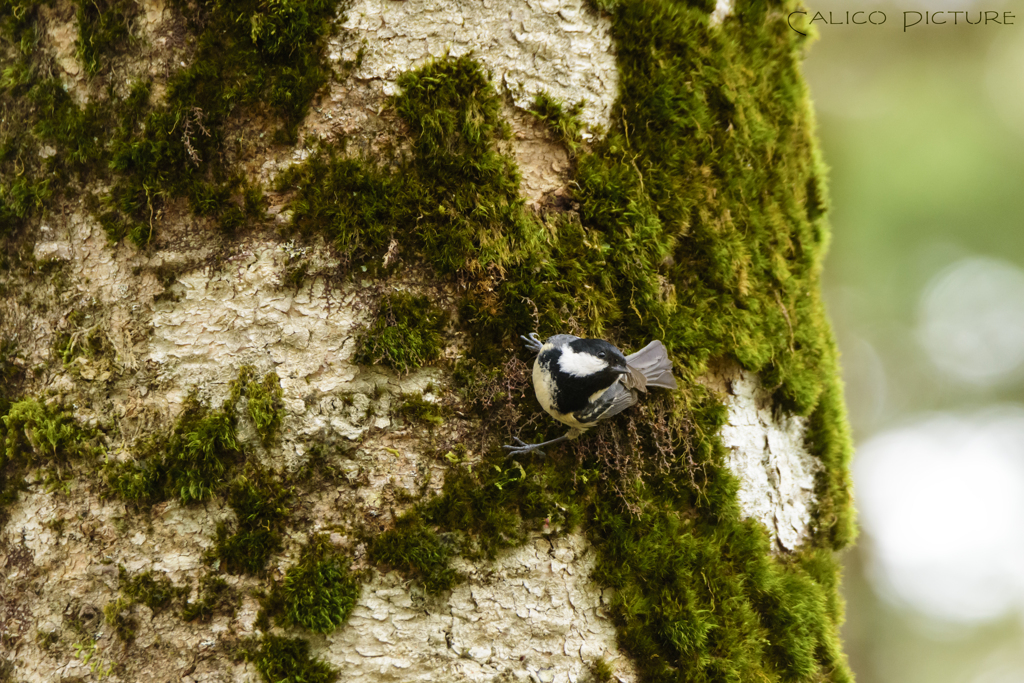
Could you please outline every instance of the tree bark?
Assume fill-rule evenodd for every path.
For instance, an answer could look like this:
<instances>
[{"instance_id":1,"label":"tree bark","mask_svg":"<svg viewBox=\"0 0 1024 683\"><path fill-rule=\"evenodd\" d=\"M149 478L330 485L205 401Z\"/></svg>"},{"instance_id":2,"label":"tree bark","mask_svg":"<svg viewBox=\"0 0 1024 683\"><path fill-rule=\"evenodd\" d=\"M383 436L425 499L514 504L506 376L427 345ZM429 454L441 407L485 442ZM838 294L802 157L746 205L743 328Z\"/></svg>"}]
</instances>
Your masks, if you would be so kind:
<instances>
[{"instance_id":1,"label":"tree bark","mask_svg":"<svg viewBox=\"0 0 1024 683\"><path fill-rule=\"evenodd\" d=\"M827 237L824 188L808 100L798 70L802 38L784 27L788 5L559 0L356 0L317 24L326 4L111 2L0 6L4 66L19 70L2 84L0 231L5 247L0 306L3 524L0 535L0 681L101 680L326 680L619 681L851 680L837 637L842 617L834 552L852 540L848 437L833 345L817 291ZM670 348L681 390L646 394L639 405L546 457L505 458L499 446L515 436L557 434L534 400L519 333L608 337L629 353L657 336ZM324 570L341 563L326 585L300 583L298 566ZM202 69L180 81L185 70L218 63L218 94L207 93ZM250 49L243 68L225 66L209 55ZM247 542L265 530L269 550L263 567ZM139 110L129 109L135 83L149 84ZM347 605L340 586L351 580L359 597ZM314 597L308 612L292 587Z\"/></svg>"}]
</instances>

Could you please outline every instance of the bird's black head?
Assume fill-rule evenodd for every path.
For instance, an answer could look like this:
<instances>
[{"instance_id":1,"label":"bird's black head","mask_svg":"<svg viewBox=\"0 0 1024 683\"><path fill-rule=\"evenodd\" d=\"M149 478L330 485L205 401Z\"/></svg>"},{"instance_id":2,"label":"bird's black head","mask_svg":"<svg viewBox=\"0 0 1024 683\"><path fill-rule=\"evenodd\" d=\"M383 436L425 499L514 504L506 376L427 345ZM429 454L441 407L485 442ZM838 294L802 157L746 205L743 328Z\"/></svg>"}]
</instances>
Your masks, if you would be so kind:
<instances>
[{"instance_id":1,"label":"bird's black head","mask_svg":"<svg viewBox=\"0 0 1024 683\"><path fill-rule=\"evenodd\" d=\"M588 378L609 387L620 376L628 372L625 358L621 351L609 342L598 339L575 339L563 348L559 361L559 369L566 374L579 378Z\"/></svg>"}]
</instances>

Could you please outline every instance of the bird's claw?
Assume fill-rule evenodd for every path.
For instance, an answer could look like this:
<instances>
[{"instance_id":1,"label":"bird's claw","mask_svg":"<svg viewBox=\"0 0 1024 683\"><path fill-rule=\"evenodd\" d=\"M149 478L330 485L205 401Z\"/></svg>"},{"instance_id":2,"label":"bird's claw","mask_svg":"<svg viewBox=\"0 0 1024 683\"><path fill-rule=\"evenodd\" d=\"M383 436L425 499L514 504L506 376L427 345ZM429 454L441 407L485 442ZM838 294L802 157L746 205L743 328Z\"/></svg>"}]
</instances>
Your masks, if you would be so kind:
<instances>
[{"instance_id":1,"label":"bird's claw","mask_svg":"<svg viewBox=\"0 0 1024 683\"><path fill-rule=\"evenodd\" d=\"M535 332L528 335L521 335L520 337L526 344L527 349L535 353L539 353L543 345L543 343L538 334Z\"/></svg>"},{"instance_id":2,"label":"bird's claw","mask_svg":"<svg viewBox=\"0 0 1024 683\"><path fill-rule=\"evenodd\" d=\"M532 452L535 452L542 456L546 456L545 452L541 450L538 444L527 444L517 437L513 437L514 445L504 445L503 448L507 450L509 455L521 455Z\"/></svg>"}]
</instances>

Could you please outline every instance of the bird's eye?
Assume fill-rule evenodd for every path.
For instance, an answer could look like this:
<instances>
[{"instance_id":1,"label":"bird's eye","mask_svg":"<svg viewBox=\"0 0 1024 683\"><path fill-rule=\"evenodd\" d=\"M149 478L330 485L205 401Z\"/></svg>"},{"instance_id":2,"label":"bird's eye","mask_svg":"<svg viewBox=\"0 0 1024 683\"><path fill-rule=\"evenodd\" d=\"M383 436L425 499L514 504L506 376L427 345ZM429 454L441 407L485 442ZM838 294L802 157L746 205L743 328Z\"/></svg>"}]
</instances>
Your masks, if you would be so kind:
<instances>
[{"instance_id":1,"label":"bird's eye","mask_svg":"<svg viewBox=\"0 0 1024 683\"><path fill-rule=\"evenodd\" d=\"M598 357L602 359L604 359L606 355L605 352L599 352Z\"/></svg>"}]
</instances>

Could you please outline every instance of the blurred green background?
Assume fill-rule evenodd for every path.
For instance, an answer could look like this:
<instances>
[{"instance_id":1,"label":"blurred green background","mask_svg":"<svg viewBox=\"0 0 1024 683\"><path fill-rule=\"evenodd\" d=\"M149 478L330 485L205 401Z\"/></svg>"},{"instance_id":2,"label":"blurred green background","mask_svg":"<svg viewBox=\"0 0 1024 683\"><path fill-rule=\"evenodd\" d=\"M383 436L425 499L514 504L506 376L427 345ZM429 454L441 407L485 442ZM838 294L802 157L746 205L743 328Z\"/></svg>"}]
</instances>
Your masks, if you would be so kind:
<instances>
[{"instance_id":1,"label":"blurred green background","mask_svg":"<svg viewBox=\"0 0 1024 683\"><path fill-rule=\"evenodd\" d=\"M840 346L850 414L858 450L854 472L862 532L856 548L845 554L846 648L859 683L1024 683L1024 162L1024 2L889 2L870 4L831 0L807 5L809 13L884 10L888 20L881 26L828 25L816 21L817 40L808 48L804 66L816 112L824 159L830 169L832 242L825 270L825 296ZM903 30L903 12L938 10L994 11L1015 14L1012 25L950 25L919 25Z\"/></svg>"}]
</instances>

